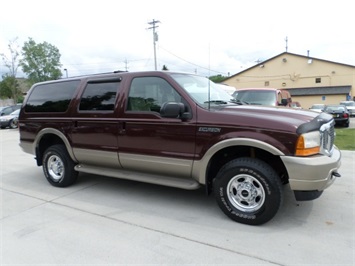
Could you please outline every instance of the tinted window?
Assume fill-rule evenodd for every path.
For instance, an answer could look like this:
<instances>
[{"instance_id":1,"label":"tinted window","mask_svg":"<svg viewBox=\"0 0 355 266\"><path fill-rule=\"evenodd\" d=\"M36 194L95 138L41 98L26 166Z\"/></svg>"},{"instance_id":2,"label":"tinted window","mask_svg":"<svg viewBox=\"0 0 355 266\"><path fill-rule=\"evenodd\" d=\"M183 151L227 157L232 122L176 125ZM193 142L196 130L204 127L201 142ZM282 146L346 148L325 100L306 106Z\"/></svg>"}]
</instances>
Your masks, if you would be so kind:
<instances>
[{"instance_id":1,"label":"tinted window","mask_svg":"<svg viewBox=\"0 0 355 266\"><path fill-rule=\"evenodd\" d=\"M98 83L88 83L84 91L80 104L79 110L86 111L113 111L115 103L116 96L119 84L118 82L104 82Z\"/></svg>"},{"instance_id":2,"label":"tinted window","mask_svg":"<svg viewBox=\"0 0 355 266\"><path fill-rule=\"evenodd\" d=\"M33 88L29 96L29 98L25 107L25 112L65 112L68 108L69 104L80 81L75 79L74 81L70 81L51 83L39 85Z\"/></svg>"},{"instance_id":3,"label":"tinted window","mask_svg":"<svg viewBox=\"0 0 355 266\"><path fill-rule=\"evenodd\" d=\"M129 95L128 102L127 110L132 111L149 111L160 112L161 105L165 102L181 102L181 97L175 90L168 82L161 78L155 77L141 77L139 78L134 78L131 84Z\"/></svg>"}]
</instances>

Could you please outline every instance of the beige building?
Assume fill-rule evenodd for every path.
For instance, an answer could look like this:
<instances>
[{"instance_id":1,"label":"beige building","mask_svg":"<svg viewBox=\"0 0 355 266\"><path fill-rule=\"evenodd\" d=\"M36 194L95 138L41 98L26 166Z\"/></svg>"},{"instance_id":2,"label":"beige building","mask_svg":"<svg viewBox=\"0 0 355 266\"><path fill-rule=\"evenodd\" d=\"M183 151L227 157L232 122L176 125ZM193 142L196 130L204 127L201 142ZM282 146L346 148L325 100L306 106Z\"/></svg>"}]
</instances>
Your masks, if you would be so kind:
<instances>
[{"instance_id":1,"label":"beige building","mask_svg":"<svg viewBox=\"0 0 355 266\"><path fill-rule=\"evenodd\" d=\"M284 52L265 61L261 62L254 66L238 73L226 79L223 83L238 88L266 87L287 89L290 93L293 101L298 101L303 108L309 108L313 103L337 104L341 101L346 100L355 100L355 66L333 62L321 59Z\"/></svg>"}]
</instances>

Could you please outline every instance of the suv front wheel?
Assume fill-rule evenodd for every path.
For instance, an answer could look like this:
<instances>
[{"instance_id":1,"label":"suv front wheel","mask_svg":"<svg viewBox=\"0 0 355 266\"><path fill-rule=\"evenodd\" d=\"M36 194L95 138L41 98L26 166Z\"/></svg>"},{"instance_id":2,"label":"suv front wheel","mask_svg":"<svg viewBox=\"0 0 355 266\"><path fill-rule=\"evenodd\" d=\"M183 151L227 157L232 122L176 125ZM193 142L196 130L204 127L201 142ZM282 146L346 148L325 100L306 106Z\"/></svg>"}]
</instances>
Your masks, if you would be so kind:
<instances>
[{"instance_id":1,"label":"suv front wheel","mask_svg":"<svg viewBox=\"0 0 355 266\"><path fill-rule=\"evenodd\" d=\"M48 148L44 153L43 158L43 171L46 178L51 185L58 187L66 187L72 184L77 180L78 172L74 170L74 163L70 157L64 145L53 145Z\"/></svg>"},{"instance_id":2,"label":"suv front wheel","mask_svg":"<svg viewBox=\"0 0 355 266\"><path fill-rule=\"evenodd\" d=\"M257 225L265 223L274 217L282 203L282 184L276 172L266 163L258 159L252 158L239 158L226 163L218 173L213 184L215 197L218 204L224 213L229 217L237 222L252 225Z\"/></svg>"}]
</instances>

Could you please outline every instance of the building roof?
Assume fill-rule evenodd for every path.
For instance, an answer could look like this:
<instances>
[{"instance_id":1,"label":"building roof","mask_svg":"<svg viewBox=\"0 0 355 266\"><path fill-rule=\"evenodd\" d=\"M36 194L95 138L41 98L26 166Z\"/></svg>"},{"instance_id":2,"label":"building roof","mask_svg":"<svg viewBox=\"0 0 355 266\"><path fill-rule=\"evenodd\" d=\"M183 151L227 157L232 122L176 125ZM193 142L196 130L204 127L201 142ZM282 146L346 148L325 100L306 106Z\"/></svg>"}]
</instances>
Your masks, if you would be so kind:
<instances>
[{"instance_id":1,"label":"building roof","mask_svg":"<svg viewBox=\"0 0 355 266\"><path fill-rule=\"evenodd\" d=\"M276 58L281 56L290 55L300 57L307 59L317 60L320 61L344 66L351 67L355 68L355 66L353 65L345 64L327 60L316 58L314 57L301 55L287 52L282 52L284 53L279 54L264 61L260 62L257 64L244 70L237 73L227 78L228 79L235 76L239 75L253 68L257 67L275 59Z\"/></svg>"},{"instance_id":2,"label":"building roof","mask_svg":"<svg viewBox=\"0 0 355 266\"><path fill-rule=\"evenodd\" d=\"M351 89L351 85L347 86L335 86L317 87L313 87L299 88L285 89L290 92L291 96L302 96L321 95L336 95L343 94L347 95L350 93Z\"/></svg>"}]
</instances>

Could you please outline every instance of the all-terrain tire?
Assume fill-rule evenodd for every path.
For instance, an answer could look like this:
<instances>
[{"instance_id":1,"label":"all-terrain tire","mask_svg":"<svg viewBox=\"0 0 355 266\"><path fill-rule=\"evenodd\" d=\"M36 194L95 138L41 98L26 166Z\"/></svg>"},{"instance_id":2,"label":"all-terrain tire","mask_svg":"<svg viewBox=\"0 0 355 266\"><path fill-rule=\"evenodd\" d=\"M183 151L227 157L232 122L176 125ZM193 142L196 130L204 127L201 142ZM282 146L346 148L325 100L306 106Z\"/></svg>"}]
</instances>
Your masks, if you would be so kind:
<instances>
[{"instance_id":1,"label":"all-terrain tire","mask_svg":"<svg viewBox=\"0 0 355 266\"><path fill-rule=\"evenodd\" d=\"M73 169L75 165L73 161L70 157L64 145L53 145L48 148L44 153L43 158L43 171L46 178L51 185L58 187L66 187L72 185L76 180L79 173Z\"/></svg>"},{"instance_id":2,"label":"all-terrain tire","mask_svg":"<svg viewBox=\"0 0 355 266\"><path fill-rule=\"evenodd\" d=\"M217 203L224 213L233 220L243 224L254 225L259 225L267 222L275 216L281 206L283 198L282 191L282 184L280 179L274 169L266 163L256 158L238 158L227 163L221 168L213 182L213 188Z\"/></svg>"}]
</instances>

